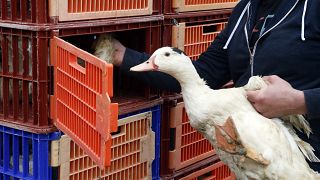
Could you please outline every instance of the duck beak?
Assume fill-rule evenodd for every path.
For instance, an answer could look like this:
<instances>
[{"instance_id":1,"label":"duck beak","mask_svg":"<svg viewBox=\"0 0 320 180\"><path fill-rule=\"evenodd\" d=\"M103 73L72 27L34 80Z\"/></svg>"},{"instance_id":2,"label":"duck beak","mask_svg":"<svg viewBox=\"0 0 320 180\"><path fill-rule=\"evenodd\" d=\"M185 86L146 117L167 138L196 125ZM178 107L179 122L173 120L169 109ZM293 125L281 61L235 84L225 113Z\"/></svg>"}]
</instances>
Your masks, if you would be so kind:
<instances>
[{"instance_id":1,"label":"duck beak","mask_svg":"<svg viewBox=\"0 0 320 180\"><path fill-rule=\"evenodd\" d=\"M130 68L130 71L142 72L145 71L157 71L158 69L158 67L159 66L155 65L154 61L156 56L153 56L151 57L146 61L145 62Z\"/></svg>"}]
</instances>

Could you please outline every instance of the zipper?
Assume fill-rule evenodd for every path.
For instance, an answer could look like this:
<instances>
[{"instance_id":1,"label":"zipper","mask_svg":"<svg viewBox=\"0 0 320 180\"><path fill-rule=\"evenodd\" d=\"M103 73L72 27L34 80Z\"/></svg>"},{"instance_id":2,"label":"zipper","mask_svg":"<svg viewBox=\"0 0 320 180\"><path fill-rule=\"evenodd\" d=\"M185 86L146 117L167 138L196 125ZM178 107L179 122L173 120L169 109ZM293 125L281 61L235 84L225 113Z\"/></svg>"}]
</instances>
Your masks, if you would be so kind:
<instances>
[{"instance_id":1,"label":"zipper","mask_svg":"<svg viewBox=\"0 0 320 180\"><path fill-rule=\"evenodd\" d=\"M253 74L254 57L259 40L265 35L278 26L281 22L285 20L287 16L291 13L296 6L300 0L297 0L295 4L293 6L288 12L281 20L268 30L261 35L256 42L252 51L250 49L249 44L249 40L247 30L247 24L249 20L250 22L250 20L248 17L248 19L244 27L245 34L246 36L247 44L250 55L250 62L251 72L251 76L252 78ZM248 12L249 14L249 9ZM249 17L249 15L247 16Z\"/></svg>"}]
</instances>

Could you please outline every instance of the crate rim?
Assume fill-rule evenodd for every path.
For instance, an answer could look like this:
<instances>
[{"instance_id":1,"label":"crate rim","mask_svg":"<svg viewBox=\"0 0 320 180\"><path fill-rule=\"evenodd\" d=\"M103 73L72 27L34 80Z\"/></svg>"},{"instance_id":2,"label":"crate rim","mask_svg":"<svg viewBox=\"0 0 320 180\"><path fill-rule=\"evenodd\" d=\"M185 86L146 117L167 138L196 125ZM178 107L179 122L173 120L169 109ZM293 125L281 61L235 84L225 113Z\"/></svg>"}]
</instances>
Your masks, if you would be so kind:
<instances>
[{"instance_id":1,"label":"crate rim","mask_svg":"<svg viewBox=\"0 0 320 180\"><path fill-rule=\"evenodd\" d=\"M0 125L0 132L8 134L15 136L25 137L37 140L56 140L60 138L61 136L61 132L59 131L49 132L51 133L40 134L34 133L27 131L19 129L18 129L11 127Z\"/></svg>"},{"instance_id":2,"label":"crate rim","mask_svg":"<svg viewBox=\"0 0 320 180\"><path fill-rule=\"evenodd\" d=\"M137 16L129 17L113 18L107 19L103 19L87 20L77 21L63 22L55 24L46 23L44 24L24 23L5 21L0 21L0 27L19 29L23 30L36 31L41 31L60 30L65 29L82 28L93 27L108 26L112 26L126 24L141 23L158 21L162 21L165 19L163 14L158 15Z\"/></svg>"}]
</instances>

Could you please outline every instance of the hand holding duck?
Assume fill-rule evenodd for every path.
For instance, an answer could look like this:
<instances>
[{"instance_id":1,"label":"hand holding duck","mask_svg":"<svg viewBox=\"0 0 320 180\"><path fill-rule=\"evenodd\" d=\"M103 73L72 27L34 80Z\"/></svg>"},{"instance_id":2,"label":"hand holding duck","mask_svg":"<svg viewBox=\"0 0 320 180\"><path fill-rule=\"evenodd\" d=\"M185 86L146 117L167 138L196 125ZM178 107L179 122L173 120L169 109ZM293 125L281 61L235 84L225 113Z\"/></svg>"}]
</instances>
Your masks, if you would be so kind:
<instances>
[{"instance_id":1,"label":"hand holding duck","mask_svg":"<svg viewBox=\"0 0 320 180\"><path fill-rule=\"evenodd\" d=\"M256 110L264 116L270 118L280 117L289 115L294 114L306 114L307 112L303 92L295 89L287 82L279 77L275 75L271 76L266 76L262 78L268 83L268 86L260 90L252 91L247 91L248 100L252 103Z\"/></svg>"}]
</instances>

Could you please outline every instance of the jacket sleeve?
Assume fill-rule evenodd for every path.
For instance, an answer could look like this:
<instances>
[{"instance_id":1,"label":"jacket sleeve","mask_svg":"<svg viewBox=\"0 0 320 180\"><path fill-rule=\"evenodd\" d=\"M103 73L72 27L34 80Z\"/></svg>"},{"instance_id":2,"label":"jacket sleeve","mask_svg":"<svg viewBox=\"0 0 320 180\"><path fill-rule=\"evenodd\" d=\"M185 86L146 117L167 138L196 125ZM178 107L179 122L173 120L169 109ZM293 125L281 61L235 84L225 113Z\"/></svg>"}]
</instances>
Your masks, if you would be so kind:
<instances>
[{"instance_id":1,"label":"jacket sleeve","mask_svg":"<svg viewBox=\"0 0 320 180\"><path fill-rule=\"evenodd\" d=\"M303 91L305 96L305 100L307 108L307 114L309 119L311 119L320 118L320 88L316 88L316 89L305 90Z\"/></svg>"},{"instance_id":2,"label":"jacket sleeve","mask_svg":"<svg viewBox=\"0 0 320 180\"><path fill-rule=\"evenodd\" d=\"M216 38L204 53L202 53L198 60L193 62L194 65L201 78L203 78L211 88L218 88L222 86L230 80L230 75L227 60L227 52L223 48L226 41L226 30L223 30ZM123 62L120 68L122 72L126 73L141 80L145 82L151 86L157 88L176 92L180 92L181 88L177 80L175 80L172 76L159 72L130 72L129 70L130 68L147 60L150 56L147 54L138 52L131 49L127 48L124 57Z\"/></svg>"},{"instance_id":3,"label":"jacket sleeve","mask_svg":"<svg viewBox=\"0 0 320 180\"><path fill-rule=\"evenodd\" d=\"M153 87L160 89L165 90L176 92L180 92L181 90L180 86L177 80L171 76L161 72L134 72L130 71L130 68L143 62L147 60L147 59L151 56L145 53L141 53L128 48L126 48L126 49L123 61L120 67L121 72L128 74L128 75L144 82L148 84Z\"/></svg>"},{"instance_id":4,"label":"jacket sleeve","mask_svg":"<svg viewBox=\"0 0 320 180\"><path fill-rule=\"evenodd\" d=\"M221 87L231 79L231 75L228 62L228 55L227 50L222 49L226 42L232 29L231 29L238 19L240 13L245 7L249 0L241 0L236 6L233 11L228 21L226 28L218 35L205 52L201 54L198 60L193 62L194 65L201 78L203 78L211 88L216 89ZM141 63L145 61L150 57L144 53L140 53L130 49L126 49L123 62L120 68L122 72L127 73L157 88L171 91L180 92L181 88L178 82L172 77L163 73L159 72L130 72L129 69L133 66Z\"/></svg>"}]
</instances>

